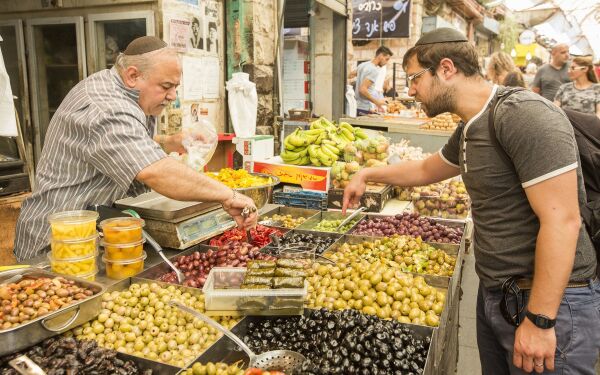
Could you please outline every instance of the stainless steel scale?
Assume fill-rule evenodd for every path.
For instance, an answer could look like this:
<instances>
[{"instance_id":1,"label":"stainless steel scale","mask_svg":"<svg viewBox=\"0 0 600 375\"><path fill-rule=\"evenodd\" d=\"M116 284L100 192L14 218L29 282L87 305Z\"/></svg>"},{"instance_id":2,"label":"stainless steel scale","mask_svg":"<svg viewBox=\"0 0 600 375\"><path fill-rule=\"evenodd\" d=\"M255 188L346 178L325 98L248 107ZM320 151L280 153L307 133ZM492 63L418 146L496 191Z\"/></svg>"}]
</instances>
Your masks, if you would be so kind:
<instances>
[{"instance_id":1,"label":"stainless steel scale","mask_svg":"<svg viewBox=\"0 0 600 375\"><path fill-rule=\"evenodd\" d=\"M126 198L115 202L115 206L122 210L131 209L138 213L146 222L145 230L163 247L178 249L185 249L201 242L234 227L236 224L229 214L224 211L218 203L192 202L184 202L171 199L154 192L149 192L133 198Z\"/></svg>"}]
</instances>

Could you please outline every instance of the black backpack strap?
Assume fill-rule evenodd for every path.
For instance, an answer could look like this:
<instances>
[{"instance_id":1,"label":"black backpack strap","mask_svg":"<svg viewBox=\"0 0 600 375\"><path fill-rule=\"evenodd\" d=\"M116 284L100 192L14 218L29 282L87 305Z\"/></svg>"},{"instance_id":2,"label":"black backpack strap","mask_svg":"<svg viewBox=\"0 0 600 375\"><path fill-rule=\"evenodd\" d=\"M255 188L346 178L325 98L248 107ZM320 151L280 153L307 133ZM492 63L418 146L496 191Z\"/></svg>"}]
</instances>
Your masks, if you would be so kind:
<instances>
[{"instance_id":1,"label":"black backpack strap","mask_svg":"<svg viewBox=\"0 0 600 375\"><path fill-rule=\"evenodd\" d=\"M526 89L514 87L516 88L507 88L501 93L496 92L496 94L492 100L490 104L488 119L488 129L491 142L497 153L501 158L505 164L514 170L514 165L510 157L506 152L503 146L502 146L497 138L495 130L495 117L498 106L512 94L516 92L524 91Z\"/></svg>"}]
</instances>

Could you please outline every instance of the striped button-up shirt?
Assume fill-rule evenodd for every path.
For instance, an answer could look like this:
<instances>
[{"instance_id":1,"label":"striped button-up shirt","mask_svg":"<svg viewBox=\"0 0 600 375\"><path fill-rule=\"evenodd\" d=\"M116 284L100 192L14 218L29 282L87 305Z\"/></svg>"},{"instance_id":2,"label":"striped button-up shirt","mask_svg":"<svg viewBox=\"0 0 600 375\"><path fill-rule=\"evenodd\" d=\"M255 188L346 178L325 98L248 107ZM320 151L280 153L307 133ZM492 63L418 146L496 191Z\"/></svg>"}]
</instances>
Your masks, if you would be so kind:
<instances>
[{"instance_id":1,"label":"striped button-up shirt","mask_svg":"<svg viewBox=\"0 0 600 375\"><path fill-rule=\"evenodd\" d=\"M138 104L139 91L127 88L114 68L96 73L77 84L68 94L51 120L36 175L36 187L32 195L24 201L17 225L14 252L18 260L35 257L48 245L50 229L47 217L54 212L85 209L88 205L98 204L111 205L116 200L129 196L135 196L148 190L144 185L134 179L142 169L167 156L152 138L156 117L146 116Z\"/></svg>"}]
</instances>

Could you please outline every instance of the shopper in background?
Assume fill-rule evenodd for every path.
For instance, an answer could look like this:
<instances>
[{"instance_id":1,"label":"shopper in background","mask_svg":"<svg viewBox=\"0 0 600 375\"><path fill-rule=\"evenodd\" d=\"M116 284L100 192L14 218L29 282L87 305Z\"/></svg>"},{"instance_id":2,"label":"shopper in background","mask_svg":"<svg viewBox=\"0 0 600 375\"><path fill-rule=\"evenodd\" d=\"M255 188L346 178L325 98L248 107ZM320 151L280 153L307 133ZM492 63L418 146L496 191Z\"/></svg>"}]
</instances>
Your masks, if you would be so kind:
<instances>
[{"instance_id":1,"label":"shopper in background","mask_svg":"<svg viewBox=\"0 0 600 375\"><path fill-rule=\"evenodd\" d=\"M524 81L527 88L531 88L534 79L538 69L538 66L533 62L529 62L526 67L525 69L525 73L523 76Z\"/></svg>"},{"instance_id":2,"label":"shopper in background","mask_svg":"<svg viewBox=\"0 0 600 375\"><path fill-rule=\"evenodd\" d=\"M372 113L374 108L381 110L385 102L382 94L378 93L374 86L379 76L381 67L385 66L393 54L389 48L382 46L376 50L375 56L371 61L367 61L359 65L357 69L356 91L357 109L357 114L360 116Z\"/></svg>"},{"instance_id":3,"label":"shopper in background","mask_svg":"<svg viewBox=\"0 0 600 375\"><path fill-rule=\"evenodd\" d=\"M523 75L519 70L508 73L505 77L503 83L504 86L511 87L519 87L526 88L526 86Z\"/></svg>"},{"instance_id":4,"label":"shopper in background","mask_svg":"<svg viewBox=\"0 0 600 375\"><path fill-rule=\"evenodd\" d=\"M521 72L515 65L510 55L504 52L494 52L491 56L487 68L487 76L493 83L508 86L516 86L515 82L523 81ZM511 73L511 78L510 85L506 84L506 77ZM523 83L518 85L519 86L524 87Z\"/></svg>"},{"instance_id":5,"label":"shopper in background","mask_svg":"<svg viewBox=\"0 0 600 375\"><path fill-rule=\"evenodd\" d=\"M475 268L480 280L477 305L477 336L482 372L486 375L532 373L593 375L600 348L600 282L595 279L596 259L591 241L582 223L579 206L585 204L585 195L577 147L572 127L562 111L550 102L527 90L516 91L488 83L481 76L476 47L461 33L451 28L441 28L424 35L404 56L403 66L408 76L409 94L422 103L422 108L430 118L444 112L457 113L463 120L440 152L424 160L406 162L379 168L365 168L356 173L344 191L343 210L357 205L369 182L406 186L423 186L461 174L471 199L474 234ZM489 130L489 110L501 95L506 97L498 107Z\"/></svg>"},{"instance_id":6,"label":"shopper in background","mask_svg":"<svg viewBox=\"0 0 600 375\"><path fill-rule=\"evenodd\" d=\"M570 58L568 45L564 44L558 44L551 50L551 62L542 66L538 71L531 85L532 91L541 95L547 99L553 101L557 91L561 85L570 81L568 74L568 62Z\"/></svg>"},{"instance_id":7,"label":"shopper in background","mask_svg":"<svg viewBox=\"0 0 600 375\"><path fill-rule=\"evenodd\" d=\"M40 255L49 242L50 229L47 219L49 214L62 211L81 210L91 205L111 205L117 200L147 192L150 188L170 198L183 201L219 202L241 227L250 228L256 224L256 213L244 218L240 214L245 207L256 208L251 199L169 157L165 152L181 150L181 136L161 136L157 143L152 139L156 118L176 96L176 89L180 82L182 70L177 50L168 47L161 39L151 36L134 39L117 59L114 68L100 71L79 82L68 94L51 120L36 176L37 185L31 196L24 201L17 224L14 254L19 261Z\"/></svg>"},{"instance_id":8,"label":"shopper in background","mask_svg":"<svg viewBox=\"0 0 600 375\"><path fill-rule=\"evenodd\" d=\"M561 85L554 99L555 104L562 108L584 113L595 114L600 117L600 85L593 66L591 57L575 57L569 67L569 78L573 81L571 82Z\"/></svg>"}]
</instances>

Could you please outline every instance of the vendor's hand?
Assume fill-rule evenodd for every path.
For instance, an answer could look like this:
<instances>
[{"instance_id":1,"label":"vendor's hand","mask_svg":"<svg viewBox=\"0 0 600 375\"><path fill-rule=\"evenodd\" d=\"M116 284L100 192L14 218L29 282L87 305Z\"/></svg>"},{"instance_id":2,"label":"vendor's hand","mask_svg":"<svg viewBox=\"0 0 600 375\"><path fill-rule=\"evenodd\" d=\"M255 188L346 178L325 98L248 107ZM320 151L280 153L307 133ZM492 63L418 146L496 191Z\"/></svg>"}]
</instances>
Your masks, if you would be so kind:
<instances>
[{"instance_id":1,"label":"vendor's hand","mask_svg":"<svg viewBox=\"0 0 600 375\"><path fill-rule=\"evenodd\" d=\"M554 328L546 329L537 328L527 317L520 326L516 329L513 357L513 364L528 373L532 372L541 373L546 369L549 371L554 371L554 363L556 347L556 336Z\"/></svg>"},{"instance_id":2,"label":"vendor's hand","mask_svg":"<svg viewBox=\"0 0 600 375\"><path fill-rule=\"evenodd\" d=\"M228 199L222 203L223 208L226 212L230 214L236 222L239 228L245 230L250 229L255 227L257 223L258 216L255 203L252 199L242 194L236 192ZM242 210L247 207L251 207L254 208L248 217L243 218L242 214Z\"/></svg>"},{"instance_id":3,"label":"vendor's hand","mask_svg":"<svg viewBox=\"0 0 600 375\"><path fill-rule=\"evenodd\" d=\"M355 208L359 206L360 200L366 189L366 179L364 174L365 168L354 175L349 183L344 190L342 210L342 214L345 215L348 208Z\"/></svg>"},{"instance_id":4,"label":"vendor's hand","mask_svg":"<svg viewBox=\"0 0 600 375\"><path fill-rule=\"evenodd\" d=\"M183 145L182 142L185 138L189 136L186 130L173 135L158 135L154 138L163 148L166 153L176 152L180 154L186 153L187 151ZM206 142L205 136L200 133L196 132L192 134L192 135L195 140Z\"/></svg>"}]
</instances>

